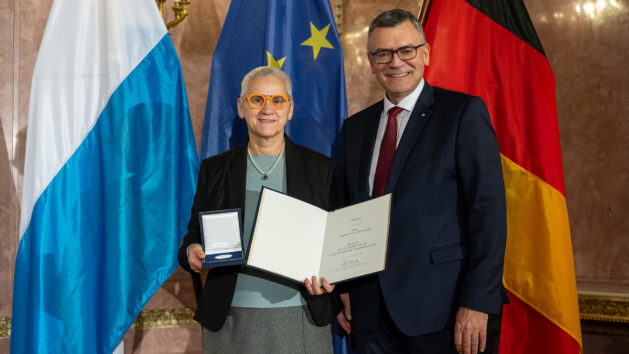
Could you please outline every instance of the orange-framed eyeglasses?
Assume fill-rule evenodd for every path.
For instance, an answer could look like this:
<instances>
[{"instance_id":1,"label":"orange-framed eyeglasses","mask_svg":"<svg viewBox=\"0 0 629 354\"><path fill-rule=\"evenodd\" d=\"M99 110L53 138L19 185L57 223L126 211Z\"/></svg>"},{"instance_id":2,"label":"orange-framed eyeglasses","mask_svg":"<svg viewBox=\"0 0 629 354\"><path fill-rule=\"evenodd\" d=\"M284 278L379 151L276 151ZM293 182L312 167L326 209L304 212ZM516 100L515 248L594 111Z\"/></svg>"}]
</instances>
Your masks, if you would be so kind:
<instances>
[{"instance_id":1,"label":"orange-framed eyeglasses","mask_svg":"<svg viewBox=\"0 0 629 354\"><path fill-rule=\"evenodd\" d=\"M266 100L269 101L272 108L278 110L284 108L290 99L285 95L282 94L278 95L274 95L268 96L260 94L251 94L247 97L247 101L251 109L261 109L264 105Z\"/></svg>"}]
</instances>

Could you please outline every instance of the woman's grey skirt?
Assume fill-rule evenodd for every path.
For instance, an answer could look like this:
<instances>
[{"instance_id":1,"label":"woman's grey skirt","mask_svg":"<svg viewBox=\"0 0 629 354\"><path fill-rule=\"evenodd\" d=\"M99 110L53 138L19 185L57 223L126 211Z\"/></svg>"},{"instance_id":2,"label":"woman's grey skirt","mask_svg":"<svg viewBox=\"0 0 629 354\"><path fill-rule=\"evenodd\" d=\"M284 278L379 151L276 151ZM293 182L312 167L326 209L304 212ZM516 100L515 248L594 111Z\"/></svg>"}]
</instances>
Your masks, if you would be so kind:
<instances>
[{"instance_id":1,"label":"woman's grey skirt","mask_svg":"<svg viewBox=\"0 0 629 354\"><path fill-rule=\"evenodd\" d=\"M296 307L276 308L247 308L231 307L224 325L219 332L212 332L203 327L203 337L204 353L244 353L248 354L267 353L288 353L292 354L305 353L333 353L332 335L330 325L322 327L317 326L312 320L307 306L300 306Z\"/></svg>"}]
</instances>

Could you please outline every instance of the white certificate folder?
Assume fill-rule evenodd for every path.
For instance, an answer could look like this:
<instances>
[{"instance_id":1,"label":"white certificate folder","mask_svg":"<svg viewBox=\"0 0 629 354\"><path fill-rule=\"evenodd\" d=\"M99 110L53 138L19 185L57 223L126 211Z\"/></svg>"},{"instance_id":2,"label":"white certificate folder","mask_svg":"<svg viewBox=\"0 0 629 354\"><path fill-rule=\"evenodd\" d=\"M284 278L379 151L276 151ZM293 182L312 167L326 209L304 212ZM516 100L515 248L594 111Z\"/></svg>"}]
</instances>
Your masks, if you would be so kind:
<instances>
[{"instance_id":1,"label":"white certificate folder","mask_svg":"<svg viewBox=\"0 0 629 354\"><path fill-rule=\"evenodd\" d=\"M391 202L391 194L386 195L330 212L279 192L267 188L263 188L260 198L255 224L247 256L247 266L252 267L281 276L300 283L314 275L319 278L324 277L330 283L336 283L385 270L386 261Z\"/></svg>"},{"instance_id":2,"label":"white certificate folder","mask_svg":"<svg viewBox=\"0 0 629 354\"><path fill-rule=\"evenodd\" d=\"M199 212L199 220L200 224L202 245L206 256L202 264L203 268L241 264L245 263L242 245L242 239L240 209L223 210L204 212Z\"/></svg>"}]
</instances>

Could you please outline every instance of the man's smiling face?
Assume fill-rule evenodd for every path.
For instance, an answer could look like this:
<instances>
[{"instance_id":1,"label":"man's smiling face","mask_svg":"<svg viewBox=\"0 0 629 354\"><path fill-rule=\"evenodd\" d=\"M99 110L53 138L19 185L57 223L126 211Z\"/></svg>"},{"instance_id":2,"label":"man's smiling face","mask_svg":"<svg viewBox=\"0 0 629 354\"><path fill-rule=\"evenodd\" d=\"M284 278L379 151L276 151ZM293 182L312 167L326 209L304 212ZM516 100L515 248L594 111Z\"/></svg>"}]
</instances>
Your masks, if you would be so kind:
<instances>
[{"instance_id":1,"label":"man's smiling face","mask_svg":"<svg viewBox=\"0 0 629 354\"><path fill-rule=\"evenodd\" d=\"M405 61L400 59L396 53L394 53L391 62L384 64L379 64L375 62L372 55L368 54L372 72L380 84L385 90L387 96L392 103L396 104L409 94L417 87L423 76L424 67L429 64L429 59L430 49L427 43L424 47L418 48L416 57ZM383 27L375 28L369 36L368 45L368 51L371 53L383 50L396 50L403 47L413 46L417 46L424 43L424 39L408 20L394 27Z\"/></svg>"}]
</instances>

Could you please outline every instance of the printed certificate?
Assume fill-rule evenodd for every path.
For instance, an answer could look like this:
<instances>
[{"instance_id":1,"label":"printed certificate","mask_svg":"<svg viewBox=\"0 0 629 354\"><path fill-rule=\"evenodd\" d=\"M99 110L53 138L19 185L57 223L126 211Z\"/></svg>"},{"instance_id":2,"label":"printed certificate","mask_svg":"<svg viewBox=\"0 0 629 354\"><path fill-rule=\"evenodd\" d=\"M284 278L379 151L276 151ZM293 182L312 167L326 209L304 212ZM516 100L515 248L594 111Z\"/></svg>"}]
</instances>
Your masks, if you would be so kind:
<instances>
[{"instance_id":1,"label":"printed certificate","mask_svg":"<svg viewBox=\"0 0 629 354\"><path fill-rule=\"evenodd\" d=\"M246 262L248 266L272 273L301 283L312 276L323 277L331 284L375 273L385 269L386 261L391 202L391 194L386 195L330 212L279 192L263 187Z\"/></svg>"}]
</instances>

